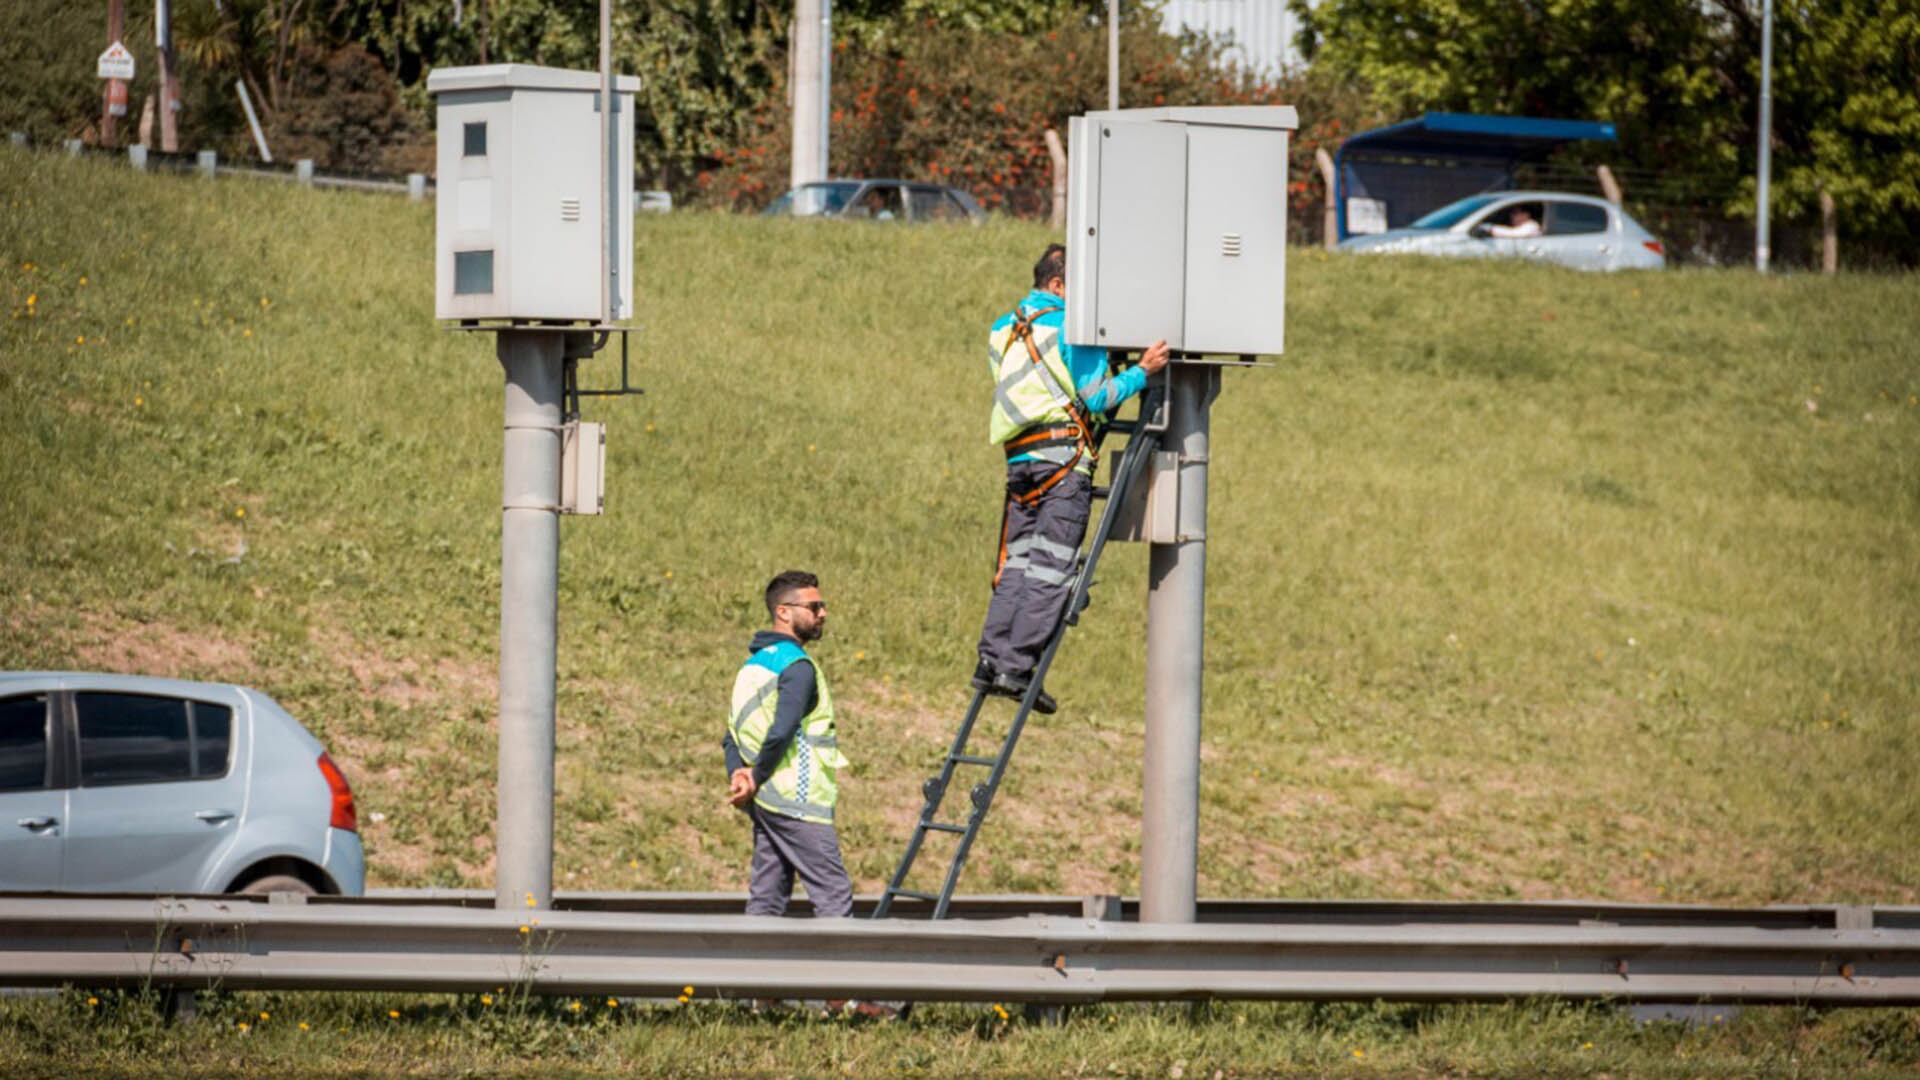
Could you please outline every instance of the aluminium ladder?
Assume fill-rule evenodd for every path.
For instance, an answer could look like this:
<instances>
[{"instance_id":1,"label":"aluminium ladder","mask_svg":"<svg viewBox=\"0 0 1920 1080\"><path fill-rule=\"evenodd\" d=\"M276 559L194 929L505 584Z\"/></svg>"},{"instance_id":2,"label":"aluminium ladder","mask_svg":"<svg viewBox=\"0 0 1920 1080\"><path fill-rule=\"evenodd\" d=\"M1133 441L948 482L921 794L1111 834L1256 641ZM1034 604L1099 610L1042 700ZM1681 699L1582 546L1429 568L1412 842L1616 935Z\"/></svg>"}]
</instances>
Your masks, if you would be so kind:
<instances>
[{"instance_id":1,"label":"aluminium ladder","mask_svg":"<svg viewBox=\"0 0 1920 1080\"><path fill-rule=\"evenodd\" d=\"M1136 418L1104 425L1096 438L1096 448L1109 432L1128 434L1128 442L1112 470L1108 488L1093 487L1093 498L1106 500L1098 525L1076 558L1076 569L1067 601L1030 678L1028 690L1018 703L1010 728L993 754L969 753L969 741L989 692L977 688L938 774L923 782L924 806L903 855L872 915L875 919L888 917L895 899L903 897L933 904L932 919L945 918L969 853L1001 783L1051 663L1067 631L1086 607L1098 560L1118 521L1130 489L1141 477L1166 428L1164 374L1150 380L1140 397ZM955 834L960 838L937 894L904 887L929 833ZM964 824L939 820L939 811L958 770L963 766L988 769L987 777L969 789L970 810Z\"/></svg>"}]
</instances>

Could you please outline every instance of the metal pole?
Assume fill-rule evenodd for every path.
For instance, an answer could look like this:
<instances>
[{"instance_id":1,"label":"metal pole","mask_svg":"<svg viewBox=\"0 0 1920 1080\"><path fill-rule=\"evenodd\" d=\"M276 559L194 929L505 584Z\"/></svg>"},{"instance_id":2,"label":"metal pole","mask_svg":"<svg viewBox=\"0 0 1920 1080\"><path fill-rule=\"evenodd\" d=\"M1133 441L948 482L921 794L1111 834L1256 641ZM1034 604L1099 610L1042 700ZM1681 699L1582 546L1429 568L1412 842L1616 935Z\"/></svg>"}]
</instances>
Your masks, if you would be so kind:
<instances>
[{"instance_id":1,"label":"metal pole","mask_svg":"<svg viewBox=\"0 0 1920 1080\"><path fill-rule=\"evenodd\" d=\"M156 0L156 45L159 64L159 88L157 108L159 113L161 150L166 153L178 153L177 116L178 93L176 88L177 76L173 66L175 60L170 27L170 0Z\"/></svg>"},{"instance_id":2,"label":"metal pole","mask_svg":"<svg viewBox=\"0 0 1920 1080\"><path fill-rule=\"evenodd\" d=\"M831 90L833 39L832 26L833 0L820 0L822 12L821 21L818 168L820 179L827 179L831 174L830 156L831 136Z\"/></svg>"},{"instance_id":3,"label":"metal pole","mask_svg":"<svg viewBox=\"0 0 1920 1080\"><path fill-rule=\"evenodd\" d=\"M103 107L100 134L100 144L104 147L114 146L116 139L117 119L114 111L116 88L121 99L118 103L123 112L125 108L126 88L120 80L105 80L103 88ZM120 42L124 33L124 17L123 0L109 0L108 11L108 47Z\"/></svg>"},{"instance_id":4,"label":"metal pole","mask_svg":"<svg viewBox=\"0 0 1920 1080\"><path fill-rule=\"evenodd\" d=\"M797 188L806 183L824 179L824 163L818 160L822 137L818 127L822 118L821 47L819 36L822 27L821 10L822 0L798 0L791 47L794 63L793 105L792 110L791 186ZM795 211L803 211L804 207L795 206Z\"/></svg>"},{"instance_id":5,"label":"metal pole","mask_svg":"<svg viewBox=\"0 0 1920 1080\"><path fill-rule=\"evenodd\" d=\"M1108 110L1119 110L1119 46L1120 42L1119 19L1119 0L1107 0L1108 48Z\"/></svg>"},{"instance_id":6,"label":"metal pole","mask_svg":"<svg viewBox=\"0 0 1920 1080\"><path fill-rule=\"evenodd\" d=\"M1755 265L1758 271L1764 273L1770 269L1770 155L1772 100L1771 93L1771 68L1773 5L1772 0L1764 0L1763 9L1761 61L1761 83L1759 109L1758 161Z\"/></svg>"},{"instance_id":7,"label":"metal pole","mask_svg":"<svg viewBox=\"0 0 1920 1080\"><path fill-rule=\"evenodd\" d=\"M261 160L266 163L272 163L273 159L259 122L249 93L243 80L236 80L234 86L241 102L253 136Z\"/></svg>"},{"instance_id":8,"label":"metal pole","mask_svg":"<svg viewBox=\"0 0 1920 1080\"><path fill-rule=\"evenodd\" d=\"M1196 913L1200 749L1204 653L1205 555L1210 407L1219 387L1218 367L1174 362L1169 368L1168 429L1162 440L1168 452L1178 454L1176 541L1150 548L1141 877L1141 919L1145 922L1192 923Z\"/></svg>"},{"instance_id":9,"label":"metal pole","mask_svg":"<svg viewBox=\"0 0 1920 1080\"><path fill-rule=\"evenodd\" d=\"M600 200L601 214L600 307L602 324L612 324L614 297L612 278L614 270L612 237L618 217L612 202L615 194L611 174L617 157L614 142L614 112L616 107L611 69L611 0L600 0L599 14L600 114Z\"/></svg>"},{"instance_id":10,"label":"metal pole","mask_svg":"<svg viewBox=\"0 0 1920 1080\"><path fill-rule=\"evenodd\" d=\"M560 472L563 383L563 332L508 329L498 334L497 354L505 370L498 804L496 835L496 907L518 909L551 905L552 876Z\"/></svg>"}]
</instances>

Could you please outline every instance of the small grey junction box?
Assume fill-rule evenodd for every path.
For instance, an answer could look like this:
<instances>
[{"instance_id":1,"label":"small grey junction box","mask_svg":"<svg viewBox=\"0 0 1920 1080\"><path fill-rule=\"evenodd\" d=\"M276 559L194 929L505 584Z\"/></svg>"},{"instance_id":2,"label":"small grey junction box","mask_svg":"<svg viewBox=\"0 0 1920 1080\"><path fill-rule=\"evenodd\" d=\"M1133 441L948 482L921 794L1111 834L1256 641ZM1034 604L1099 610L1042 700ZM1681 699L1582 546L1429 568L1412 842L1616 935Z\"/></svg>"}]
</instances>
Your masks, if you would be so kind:
<instances>
[{"instance_id":1,"label":"small grey junction box","mask_svg":"<svg viewBox=\"0 0 1920 1080\"><path fill-rule=\"evenodd\" d=\"M599 321L601 317L601 139L598 74L516 64L434 69L428 79L437 114L436 318L451 320ZM632 312L633 97L640 85L636 76L615 76L615 145L608 185L615 211L609 236L612 319L628 318Z\"/></svg>"},{"instance_id":2,"label":"small grey junction box","mask_svg":"<svg viewBox=\"0 0 1920 1080\"><path fill-rule=\"evenodd\" d=\"M1298 116L1288 105L1156 108L1097 112L1070 119L1066 335L1070 344L1139 349L1164 338L1173 350L1196 354L1278 354L1283 351L1288 147Z\"/></svg>"}]
</instances>

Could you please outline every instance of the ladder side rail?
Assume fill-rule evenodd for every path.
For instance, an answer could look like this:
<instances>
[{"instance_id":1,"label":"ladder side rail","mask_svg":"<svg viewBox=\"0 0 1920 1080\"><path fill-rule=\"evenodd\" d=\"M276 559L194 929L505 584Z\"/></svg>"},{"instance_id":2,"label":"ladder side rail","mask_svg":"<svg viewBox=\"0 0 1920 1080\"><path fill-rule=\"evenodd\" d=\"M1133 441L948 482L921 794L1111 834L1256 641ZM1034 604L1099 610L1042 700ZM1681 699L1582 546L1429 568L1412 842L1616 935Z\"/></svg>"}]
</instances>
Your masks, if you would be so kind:
<instances>
[{"instance_id":1,"label":"ladder side rail","mask_svg":"<svg viewBox=\"0 0 1920 1080\"><path fill-rule=\"evenodd\" d=\"M921 815L912 831L907 847L874 912L873 918L884 918L890 910L893 894L903 886L916 860L928 831L927 827L936 817L956 769L956 757L965 751L986 696L985 692L976 690L967 713L945 758L934 788L923 792L924 800Z\"/></svg>"}]
</instances>

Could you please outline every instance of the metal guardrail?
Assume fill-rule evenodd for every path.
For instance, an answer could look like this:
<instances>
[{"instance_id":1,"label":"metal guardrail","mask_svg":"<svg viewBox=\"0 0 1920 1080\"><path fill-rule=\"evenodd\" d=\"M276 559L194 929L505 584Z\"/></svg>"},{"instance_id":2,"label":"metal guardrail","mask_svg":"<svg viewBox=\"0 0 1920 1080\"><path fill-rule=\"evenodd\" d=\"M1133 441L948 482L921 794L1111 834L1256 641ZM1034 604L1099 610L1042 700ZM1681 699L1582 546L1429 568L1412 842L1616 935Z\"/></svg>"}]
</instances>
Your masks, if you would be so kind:
<instances>
[{"instance_id":1,"label":"metal guardrail","mask_svg":"<svg viewBox=\"0 0 1920 1080\"><path fill-rule=\"evenodd\" d=\"M1703 925L1605 925L1582 917L1569 922L1472 921L1476 905L1404 906L1426 922L1328 922L1301 908L1295 921L1155 925L1058 915L928 922L908 919L793 921L738 915L557 910L516 912L375 898L347 903L258 903L242 899L96 899L0 898L0 984L477 992L520 983L539 993L673 996L692 985L699 997L847 998L1055 1003L1222 998L1299 999L1490 1000L1542 996L1645 1002L1715 1002L1895 1005L1920 1003L1920 930L1909 926L1842 927L1768 924L1789 910L1811 922L1865 909L1757 909L1742 926L1710 916ZM1594 905L1495 905L1536 910L1559 921ZM705 904L721 894L679 894L670 904Z\"/></svg>"}]
</instances>

